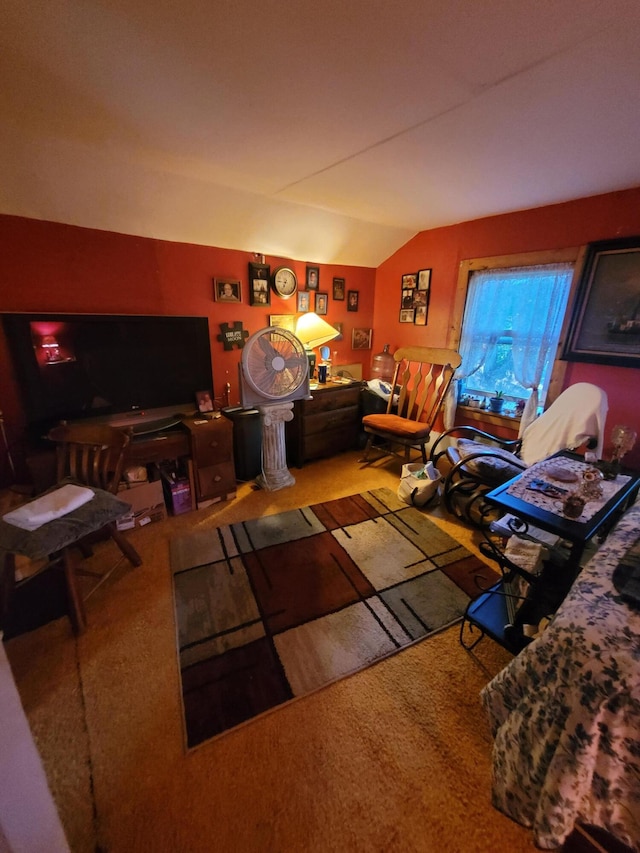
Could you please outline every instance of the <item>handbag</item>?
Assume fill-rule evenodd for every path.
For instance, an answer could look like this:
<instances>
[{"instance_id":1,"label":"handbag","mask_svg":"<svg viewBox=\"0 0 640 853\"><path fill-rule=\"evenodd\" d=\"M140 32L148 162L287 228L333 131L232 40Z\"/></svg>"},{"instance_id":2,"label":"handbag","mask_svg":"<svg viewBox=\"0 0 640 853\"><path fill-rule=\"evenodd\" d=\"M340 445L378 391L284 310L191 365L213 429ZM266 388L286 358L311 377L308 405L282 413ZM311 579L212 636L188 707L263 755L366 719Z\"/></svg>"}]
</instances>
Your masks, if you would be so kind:
<instances>
[{"instance_id":1,"label":"handbag","mask_svg":"<svg viewBox=\"0 0 640 853\"><path fill-rule=\"evenodd\" d=\"M433 464L430 462L425 465L421 463L411 463L403 464L401 477L397 492L398 497L407 504L423 507L438 494L438 488L442 482L443 478Z\"/></svg>"}]
</instances>

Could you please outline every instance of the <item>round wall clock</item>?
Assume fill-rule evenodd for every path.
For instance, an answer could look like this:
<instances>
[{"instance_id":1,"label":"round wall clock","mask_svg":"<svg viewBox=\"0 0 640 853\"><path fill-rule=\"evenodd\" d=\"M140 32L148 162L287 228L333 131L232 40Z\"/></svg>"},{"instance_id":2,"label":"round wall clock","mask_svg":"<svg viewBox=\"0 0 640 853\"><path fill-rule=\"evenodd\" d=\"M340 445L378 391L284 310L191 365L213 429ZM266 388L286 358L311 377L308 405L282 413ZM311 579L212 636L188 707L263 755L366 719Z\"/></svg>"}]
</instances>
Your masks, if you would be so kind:
<instances>
[{"instance_id":1,"label":"round wall clock","mask_svg":"<svg viewBox=\"0 0 640 853\"><path fill-rule=\"evenodd\" d=\"M295 272L290 268L285 266L281 266L274 271L272 277L272 286L274 291L282 298L290 298L297 290L297 278Z\"/></svg>"}]
</instances>

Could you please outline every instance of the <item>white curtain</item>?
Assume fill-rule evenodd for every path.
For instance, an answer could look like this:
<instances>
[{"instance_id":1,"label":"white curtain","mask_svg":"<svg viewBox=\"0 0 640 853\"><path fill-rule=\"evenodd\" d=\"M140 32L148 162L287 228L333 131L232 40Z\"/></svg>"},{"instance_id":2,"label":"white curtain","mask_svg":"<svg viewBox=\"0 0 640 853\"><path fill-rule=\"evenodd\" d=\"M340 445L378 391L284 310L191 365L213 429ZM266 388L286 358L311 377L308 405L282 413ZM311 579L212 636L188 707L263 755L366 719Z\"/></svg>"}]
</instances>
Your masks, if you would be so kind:
<instances>
[{"instance_id":1,"label":"white curtain","mask_svg":"<svg viewBox=\"0 0 640 853\"><path fill-rule=\"evenodd\" d=\"M445 401L443 419L445 429L453 428L459 391L459 383L473 375L484 363L489 349L496 344L499 333L495 331L500 328L494 319L501 316L504 305L503 284L492 279L490 271L474 272L470 278L465 307L459 351L462 361L456 372Z\"/></svg>"},{"instance_id":2,"label":"white curtain","mask_svg":"<svg viewBox=\"0 0 640 853\"><path fill-rule=\"evenodd\" d=\"M539 402L538 392L545 366L558 342L568 297L573 269L572 264L564 264L484 270L473 273L470 279L464 315L460 348L462 363L456 374L456 382L452 384L452 391L445 405L444 419L446 428L453 426L458 393L457 382L473 375L484 363L488 353L507 329L511 329L513 342L512 350L515 380L530 393L520 424L519 436L535 418Z\"/></svg>"},{"instance_id":3,"label":"white curtain","mask_svg":"<svg viewBox=\"0 0 640 853\"><path fill-rule=\"evenodd\" d=\"M521 268L522 278L515 281L520 291L519 297L514 302L512 321L514 374L517 382L531 392L520 421L519 437L536 416L539 400L539 388L546 363L552 358L559 339L568 298L574 265L565 263L548 265L543 268Z\"/></svg>"}]
</instances>

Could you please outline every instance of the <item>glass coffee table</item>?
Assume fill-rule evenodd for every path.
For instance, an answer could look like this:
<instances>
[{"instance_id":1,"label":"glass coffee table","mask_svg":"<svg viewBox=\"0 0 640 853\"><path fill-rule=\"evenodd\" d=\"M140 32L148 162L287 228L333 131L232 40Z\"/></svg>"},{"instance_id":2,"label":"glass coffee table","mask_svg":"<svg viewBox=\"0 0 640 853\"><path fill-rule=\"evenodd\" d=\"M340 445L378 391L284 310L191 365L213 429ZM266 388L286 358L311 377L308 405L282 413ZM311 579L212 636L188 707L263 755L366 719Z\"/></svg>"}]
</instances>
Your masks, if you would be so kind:
<instances>
[{"instance_id":1,"label":"glass coffee table","mask_svg":"<svg viewBox=\"0 0 640 853\"><path fill-rule=\"evenodd\" d=\"M593 474L594 466L584 462L583 456L567 451L562 451L532 466L518 476L487 493L485 499L498 508L517 517L527 525L532 525L559 537L568 547L561 564L548 565L530 587L530 591L519 612L519 619L524 620L528 613L539 612L546 602L550 615L561 602L579 573L584 549L592 538L604 539L623 513L636 499L640 486L640 474L624 469L612 480L601 480ZM460 638L465 648L470 649L486 634L515 655L529 642L513 631L509 619L506 600L509 593L505 585L507 575L469 604L462 623ZM589 480L594 483L591 494L577 518L566 517L563 509L566 499L574 492L583 493ZM467 622L471 629L479 629L481 633L470 645L464 641L464 632Z\"/></svg>"}]
</instances>

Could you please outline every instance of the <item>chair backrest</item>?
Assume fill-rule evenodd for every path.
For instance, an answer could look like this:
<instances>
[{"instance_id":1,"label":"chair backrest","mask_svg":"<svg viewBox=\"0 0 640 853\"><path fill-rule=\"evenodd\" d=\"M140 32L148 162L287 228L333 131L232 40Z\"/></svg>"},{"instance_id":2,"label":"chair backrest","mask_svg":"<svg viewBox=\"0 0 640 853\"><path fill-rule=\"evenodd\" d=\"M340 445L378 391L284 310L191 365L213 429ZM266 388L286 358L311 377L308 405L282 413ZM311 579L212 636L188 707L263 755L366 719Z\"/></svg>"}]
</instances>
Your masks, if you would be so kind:
<instances>
[{"instance_id":1,"label":"chair backrest","mask_svg":"<svg viewBox=\"0 0 640 853\"><path fill-rule=\"evenodd\" d=\"M594 439L597 443L594 449L600 459L602 455L605 424L608 408L608 399L605 391L594 384L582 382L572 385L565 389L549 407L535 420L524 431L520 456L527 465L531 465L563 449L570 449L578 447L590 439Z\"/></svg>"},{"instance_id":2,"label":"chair backrest","mask_svg":"<svg viewBox=\"0 0 640 853\"><path fill-rule=\"evenodd\" d=\"M130 441L130 435L127 431L105 424L70 424L63 422L50 430L47 437L57 444L57 482L70 478L80 484L102 489L115 494L122 475L125 451Z\"/></svg>"},{"instance_id":3,"label":"chair backrest","mask_svg":"<svg viewBox=\"0 0 640 853\"><path fill-rule=\"evenodd\" d=\"M392 387L400 386L397 403L397 415L416 421L424 421L431 429L452 380L455 371L462 361L458 352L449 349L414 346L398 348L393 355L396 365ZM391 412L394 407L394 394L390 398L387 411Z\"/></svg>"}]
</instances>

